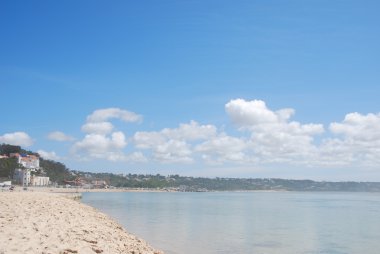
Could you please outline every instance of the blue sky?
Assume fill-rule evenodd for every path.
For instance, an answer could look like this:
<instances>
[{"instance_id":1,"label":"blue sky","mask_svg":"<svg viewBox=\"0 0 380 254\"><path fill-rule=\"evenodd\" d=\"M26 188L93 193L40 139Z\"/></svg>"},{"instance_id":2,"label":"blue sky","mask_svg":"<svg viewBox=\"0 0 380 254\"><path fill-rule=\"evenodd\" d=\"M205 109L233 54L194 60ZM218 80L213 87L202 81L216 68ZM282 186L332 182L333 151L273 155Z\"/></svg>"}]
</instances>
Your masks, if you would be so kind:
<instances>
[{"instance_id":1,"label":"blue sky","mask_svg":"<svg viewBox=\"0 0 380 254\"><path fill-rule=\"evenodd\" d=\"M380 146L379 61L380 43L378 1L205 1L1 1L0 6L0 81L1 93L0 142L19 144L28 149L38 151L45 157L62 161L73 170L174 174L204 176L308 178L320 180L380 180Z\"/></svg>"}]
</instances>

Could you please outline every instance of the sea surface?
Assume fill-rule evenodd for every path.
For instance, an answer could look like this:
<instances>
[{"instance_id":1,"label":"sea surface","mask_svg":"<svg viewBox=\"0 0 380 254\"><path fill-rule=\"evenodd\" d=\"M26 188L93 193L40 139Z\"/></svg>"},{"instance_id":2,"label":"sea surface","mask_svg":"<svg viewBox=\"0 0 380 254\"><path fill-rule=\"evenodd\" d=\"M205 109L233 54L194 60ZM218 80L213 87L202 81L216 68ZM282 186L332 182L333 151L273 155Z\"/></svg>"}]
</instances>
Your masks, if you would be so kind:
<instances>
[{"instance_id":1,"label":"sea surface","mask_svg":"<svg viewBox=\"0 0 380 254\"><path fill-rule=\"evenodd\" d=\"M82 201L106 213L115 219L130 232L144 239L156 248L163 250L167 254L204 254L241 253L264 254L341 254L345 253L370 254L380 254L380 193L269 192L217 192L195 193L155 193L123 192L121 193L83 193Z\"/></svg>"}]
</instances>

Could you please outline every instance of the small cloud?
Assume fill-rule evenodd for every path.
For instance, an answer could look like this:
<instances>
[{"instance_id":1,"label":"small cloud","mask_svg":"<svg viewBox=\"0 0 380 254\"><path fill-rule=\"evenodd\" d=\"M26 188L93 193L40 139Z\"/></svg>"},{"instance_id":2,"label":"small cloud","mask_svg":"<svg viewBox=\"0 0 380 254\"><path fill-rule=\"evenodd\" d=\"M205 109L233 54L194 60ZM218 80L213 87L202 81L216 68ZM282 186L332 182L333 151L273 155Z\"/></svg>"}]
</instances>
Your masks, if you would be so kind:
<instances>
[{"instance_id":1,"label":"small cloud","mask_svg":"<svg viewBox=\"0 0 380 254\"><path fill-rule=\"evenodd\" d=\"M38 150L37 153L43 158L49 160L59 160L60 158L54 151L50 152L49 152L42 150Z\"/></svg>"},{"instance_id":2,"label":"small cloud","mask_svg":"<svg viewBox=\"0 0 380 254\"><path fill-rule=\"evenodd\" d=\"M55 131L48 134L48 139L61 142L72 141L76 140L72 137L63 133L64 132L59 131Z\"/></svg>"},{"instance_id":3,"label":"small cloud","mask_svg":"<svg viewBox=\"0 0 380 254\"><path fill-rule=\"evenodd\" d=\"M142 116L132 112L118 108L108 108L104 109L101 109L95 110L92 114L87 117L87 122L104 122L110 119L114 118L119 119L126 122L138 122L142 121Z\"/></svg>"},{"instance_id":4,"label":"small cloud","mask_svg":"<svg viewBox=\"0 0 380 254\"><path fill-rule=\"evenodd\" d=\"M27 147L31 146L33 144L33 140L27 133L23 132L16 132L12 133L7 133L1 136L0 137L0 143L4 143L13 145L17 145Z\"/></svg>"},{"instance_id":5,"label":"small cloud","mask_svg":"<svg viewBox=\"0 0 380 254\"><path fill-rule=\"evenodd\" d=\"M241 99L234 99L229 102L225 105L225 109L227 113L233 122L235 124L240 127L249 127L255 125L262 124L275 123L279 121L279 116L276 115L276 113L268 109L264 101L258 100L248 101ZM280 114L281 118L290 117L292 111L288 110L286 111L282 110Z\"/></svg>"}]
</instances>

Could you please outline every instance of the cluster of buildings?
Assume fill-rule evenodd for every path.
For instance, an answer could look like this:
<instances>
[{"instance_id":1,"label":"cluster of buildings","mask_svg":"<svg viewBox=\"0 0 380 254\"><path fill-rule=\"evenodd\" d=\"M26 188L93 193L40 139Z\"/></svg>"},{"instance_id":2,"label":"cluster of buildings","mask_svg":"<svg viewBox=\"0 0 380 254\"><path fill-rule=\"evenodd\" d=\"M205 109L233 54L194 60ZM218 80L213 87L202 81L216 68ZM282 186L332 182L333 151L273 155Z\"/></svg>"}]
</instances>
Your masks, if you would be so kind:
<instances>
[{"instance_id":1,"label":"cluster of buildings","mask_svg":"<svg viewBox=\"0 0 380 254\"><path fill-rule=\"evenodd\" d=\"M13 178L15 182L24 186L46 186L50 184L50 180L48 176L43 176L36 174L44 171L40 166L39 156L33 155L15 153L11 153L8 157L13 157L17 159L17 162L23 167L15 169Z\"/></svg>"}]
</instances>

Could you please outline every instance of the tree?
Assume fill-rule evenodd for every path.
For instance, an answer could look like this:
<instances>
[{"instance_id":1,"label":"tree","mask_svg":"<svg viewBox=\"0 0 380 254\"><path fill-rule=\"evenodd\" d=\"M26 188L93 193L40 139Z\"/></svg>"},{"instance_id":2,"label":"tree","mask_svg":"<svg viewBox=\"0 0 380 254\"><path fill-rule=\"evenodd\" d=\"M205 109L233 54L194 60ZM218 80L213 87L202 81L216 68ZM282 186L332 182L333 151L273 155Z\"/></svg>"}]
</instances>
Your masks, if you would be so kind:
<instances>
[{"instance_id":1,"label":"tree","mask_svg":"<svg viewBox=\"0 0 380 254\"><path fill-rule=\"evenodd\" d=\"M0 160L0 177L6 178L8 179L12 179L14 172L16 168L20 167L21 166L17 163L17 159L15 158L3 158L1 159Z\"/></svg>"},{"instance_id":2,"label":"tree","mask_svg":"<svg viewBox=\"0 0 380 254\"><path fill-rule=\"evenodd\" d=\"M1 144L0 147L0 155L8 155L8 157L10 153L21 153L21 149L22 150L20 146L16 146L7 144Z\"/></svg>"}]
</instances>

